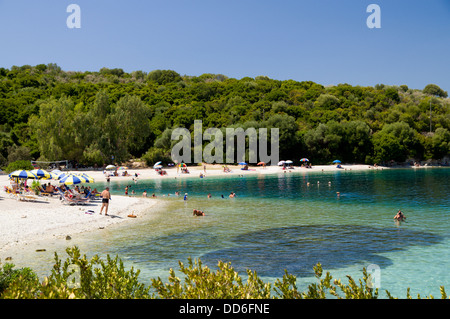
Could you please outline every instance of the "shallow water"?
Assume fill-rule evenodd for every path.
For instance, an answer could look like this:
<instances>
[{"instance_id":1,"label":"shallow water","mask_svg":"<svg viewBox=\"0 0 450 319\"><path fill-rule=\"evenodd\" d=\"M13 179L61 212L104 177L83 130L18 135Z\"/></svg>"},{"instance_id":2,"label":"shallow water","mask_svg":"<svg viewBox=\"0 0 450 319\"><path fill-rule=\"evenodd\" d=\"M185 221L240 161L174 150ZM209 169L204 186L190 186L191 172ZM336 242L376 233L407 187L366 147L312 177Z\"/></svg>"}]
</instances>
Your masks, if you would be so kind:
<instances>
[{"instance_id":1,"label":"shallow water","mask_svg":"<svg viewBox=\"0 0 450 319\"><path fill-rule=\"evenodd\" d=\"M127 265L141 270L141 280L148 283L150 278L167 278L169 268L178 269L178 261L186 262L188 257L201 258L203 263L213 268L219 260L228 261L243 275L246 268L254 269L266 282L282 277L285 269L298 277L300 290L306 290L306 285L314 281L313 266L318 262L336 278L346 282L345 274L361 279L363 267L373 264L380 266L380 280L381 297L386 288L393 296L406 297L406 288L410 286L412 295L439 295L439 285L450 287L450 276L447 265L449 260L450 208L450 168L428 168L424 169L399 169L368 171L298 172L239 177L233 176L143 181L130 185L140 195L145 190L167 200L167 205L139 223L128 223L97 232L75 236L73 241L54 241L49 243L46 254L34 252L24 253L24 258L42 273L50 269L51 252L56 249L62 257L64 246L76 244L88 255L119 255ZM408 221L397 225L392 219L399 208L405 213ZM111 186L112 194L123 194L126 184L112 181ZM192 217L193 208L204 210L206 217ZM230 192L236 192L237 198L227 198ZM188 192L188 201L183 201L183 194ZM181 193L180 197L173 196L176 191ZM209 192L213 198L206 198Z\"/></svg>"}]
</instances>

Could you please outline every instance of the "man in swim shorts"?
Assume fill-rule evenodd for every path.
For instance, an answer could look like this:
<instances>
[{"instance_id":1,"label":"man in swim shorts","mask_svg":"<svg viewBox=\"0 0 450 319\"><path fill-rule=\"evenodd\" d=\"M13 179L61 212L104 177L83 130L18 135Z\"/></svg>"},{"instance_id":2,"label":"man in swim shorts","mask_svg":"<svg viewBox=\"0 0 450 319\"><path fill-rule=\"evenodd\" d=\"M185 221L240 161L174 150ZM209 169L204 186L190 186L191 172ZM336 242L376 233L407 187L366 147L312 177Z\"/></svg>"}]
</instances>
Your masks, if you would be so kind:
<instances>
[{"instance_id":1,"label":"man in swim shorts","mask_svg":"<svg viewBox=\"0 0 450 319\"><path fill-rule=\"evenodd\" d=\"M102 204L100 212L100 216L102 213L104 207L105 209L105 216L109 215L107 213L108 211L109 201L111 198L110 192L109 191L109 187L105 187L107 188L101 193L102 200Z\"/></svg>"}]
</instances>

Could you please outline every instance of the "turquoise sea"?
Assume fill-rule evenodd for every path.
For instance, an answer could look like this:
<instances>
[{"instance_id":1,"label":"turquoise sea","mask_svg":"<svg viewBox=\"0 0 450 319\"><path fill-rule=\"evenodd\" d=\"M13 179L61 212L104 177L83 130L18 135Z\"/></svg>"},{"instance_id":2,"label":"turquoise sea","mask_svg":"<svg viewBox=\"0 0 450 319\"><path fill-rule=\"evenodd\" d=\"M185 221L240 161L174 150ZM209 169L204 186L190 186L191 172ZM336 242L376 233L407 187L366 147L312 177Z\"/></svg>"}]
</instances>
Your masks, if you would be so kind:
<instances>
[{"instance_id":1,"label":"turquoise sea","mask_svg":"<svg viewBox=\"0 0 450 319\"><path fill-rule=\"evenodd\" d=\"M97 232L75 236L74 241L51 245L63 257L63 245L77 244L83 253L119 256L127 266L141 269L140 280L148 284L151 278L167 278L170 268L178 269L178 261L187 262L187 257L200 258L204 264L214 268L219 260L227 261L244 276L247 268L255 270L264 281L273 281L284 274L284 269L297 276L299 289L305 291L308 284L314 282L313 267L318 262L335 277L347 282L346 274L358 279L362 277L362 269L371 265L379 266L380 297L385 297L384 289L394 296L404 299L408 286L413 297L431 295L440 297L439 286L444 285L450 292L450 276L448 264L450 260L450 168L409 168L359 171L344 170L317 172L296 169L289 173L230 176L140 181L136 184L111 182L114 206L114 195L123 195L126 184L140 196L144 190L165 199L166 204L155 209L151 217L140 219L138 223L127 223ZM32 257L34 265L39 268L53 257L49 254ZM399 224L392 219L400 208L408 220ZM204 210L206 217L192 217L192 209ZM236 198L229 198L230 191L236 193ZM184 193L188 193L187 201L182 200ZM178 191L180 196L173 195Z\"/></svg>"}]
</instances>

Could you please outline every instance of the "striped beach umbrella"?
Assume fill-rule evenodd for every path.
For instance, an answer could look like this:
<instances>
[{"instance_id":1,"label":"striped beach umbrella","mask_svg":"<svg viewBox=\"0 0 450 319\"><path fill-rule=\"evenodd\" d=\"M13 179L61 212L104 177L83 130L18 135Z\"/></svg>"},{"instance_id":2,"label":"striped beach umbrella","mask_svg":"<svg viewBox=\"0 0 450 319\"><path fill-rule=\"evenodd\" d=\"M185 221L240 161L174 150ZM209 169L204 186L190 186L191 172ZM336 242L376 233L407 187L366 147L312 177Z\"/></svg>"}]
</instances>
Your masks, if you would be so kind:
<instances>
[{"instance_id":1,"label":"striped beach umbrella","mask_svg":"<svg viewBox=\"0 0 450 319\"><path fill-rule=\"evenodd\" d=\"M9 174L10 179L11 178L22 179L38 179L38 178L35 174L30 171L26 170L17 170Z\"/></svg>"},{"instance_id":2,"label":"striped beach umbrella","mask_svg":"<svg viewBox=\"0 0 450 319\"><path fill-rule=\"evenodd\" d=\"M52 171L53 172L49 172L50 176L50 179L57 180L59 179L59 176L63 173L58 174Z\"/></svg>"},{"instance_id":3,"label":"striped beach umbrella","mask_svg":"<svg viewBox=\"0 0 450 319\"><path fill-rule=\"evenodd\" d=\"M74 174L77 176L81 176L81 177L86 179L88 183L93 183L95 181L93 177L92 177L86 173L82 173L78 174Z\"/></svg>"},{"instance_id":4,"label":"striped beach umbrella","mask_svg":"<svg viewBox=\"0 0 450 319\"><path fill-rule=\"evenodd\" d=\"M62 173L57 173L54 175L52 175L56 177L55 179L59 180L67 176L71 175L70 173L66 173L60 172Z\"/></svg>"},{"instance_id":5,"label":"striped beach umbrella","mask_svg":"<svg viewBox=\"0 0 450 319\"><path fill-rule=\"evenodd\" d=\"M80 175L70 174L61 178L59 181L60 184L70 185L72 184L89 183L89 179Z\"/></svg>"},{"instance_id":6,"label":"striped beach umbrella","mask_svg":"<svg viewBox=\"0 0 450 319\"><path fill-rule=\"evenodd\" d=\"M51 174L47 171L42 169L36 169L29 171L34 174L40 179L48 179L52 178Z\"/></svg>"}]
</instances>

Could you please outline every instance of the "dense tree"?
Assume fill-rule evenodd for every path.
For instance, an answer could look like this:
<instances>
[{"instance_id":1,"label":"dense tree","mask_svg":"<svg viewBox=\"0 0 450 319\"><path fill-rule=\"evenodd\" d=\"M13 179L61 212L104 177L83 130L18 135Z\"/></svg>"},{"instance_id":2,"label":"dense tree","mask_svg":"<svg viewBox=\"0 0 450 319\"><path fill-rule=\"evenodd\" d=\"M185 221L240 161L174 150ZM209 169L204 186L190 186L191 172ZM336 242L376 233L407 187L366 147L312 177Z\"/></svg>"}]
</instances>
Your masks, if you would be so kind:
<instances>
[{"instance_id":1,"label":"dense tree","mask_svg":"<svg viewBox=\"0 0 450 319\"><path fill-rule=\"evenodd\" d=\"M444 128L438 128L433 136L432 135L431 142L431 158L438 158L438 159L442 158L447 155L450 154L450 131Z\"/></svg>"},{"instance_id":2,"label":"dense tree","mask_svg":"<svg viewBox=\"0 0 450 319\"><path fill-rule=\"evenodd\" d=\"M416 131L410 127L407 123L400 122L389 124L385 124L379 132L375 133L373 138L374 148L374 157L377 162L385 162L393 160L394 161L401 162L405 161L408 157L420 156L420 149L419 142Z\"/></svg>"},{"instance_id":3,"label":"dense tree","mask_svg":"<svg viewBox=\"0 0 450 319\"><path fill-rule=\"evenodd\" d=\"M423 89L423 93L435 96L446 98L448 97L448 93L440 88L440 87L434 84L429 84Z\"/></svg>"},{"instance_id":4,"label":"dense tree","mask_svg":"<svg viewBox=\"0 0 450 319\"><path fill-rule=\"evenodd\" d=\"M176 72L172 70L157 70L150 72L148 75L148 80L153 81L159 84L159 85L163 85L174 82L177 82L182 80L181 76Z\"/></svg>"},{"instance_id":5,"label":"dense tree","mask_svg":"<svg viewBox=\"0 0 450 319\"><path fill-rule=\"evenodd\" d=\"M184 127L192 132L194 120L202 120L203 128L249 127L250 123L256 128L280 128L280 156L285 159L297 160L305 156L311 157L317 165L338 158L345 162L402 161L411 157L417 160L428 159L441 159L449 155L448 149L450 125L450 102L445 91L433 84L427 85L423 91L401 86L378 84L374 87L353 86L345 83L327 87L311 81L276 80L263 76L235 79L219 74L203 74L199 76L182 76L173 70L135 71L129 74L118 68L103 68L97 72L65 72L55 64L41 64L34 66L26 65L0 69L0 166L6 167L10 153L17 154L17 150L28 150L29 157L56 160L67 159L90 165L124 161L132 157L138 158L147 153L147 158L161 154L167 154L167 132L177 127ZM430 133L430 105L432 129Z\"/></svg>"}]
</instances>

